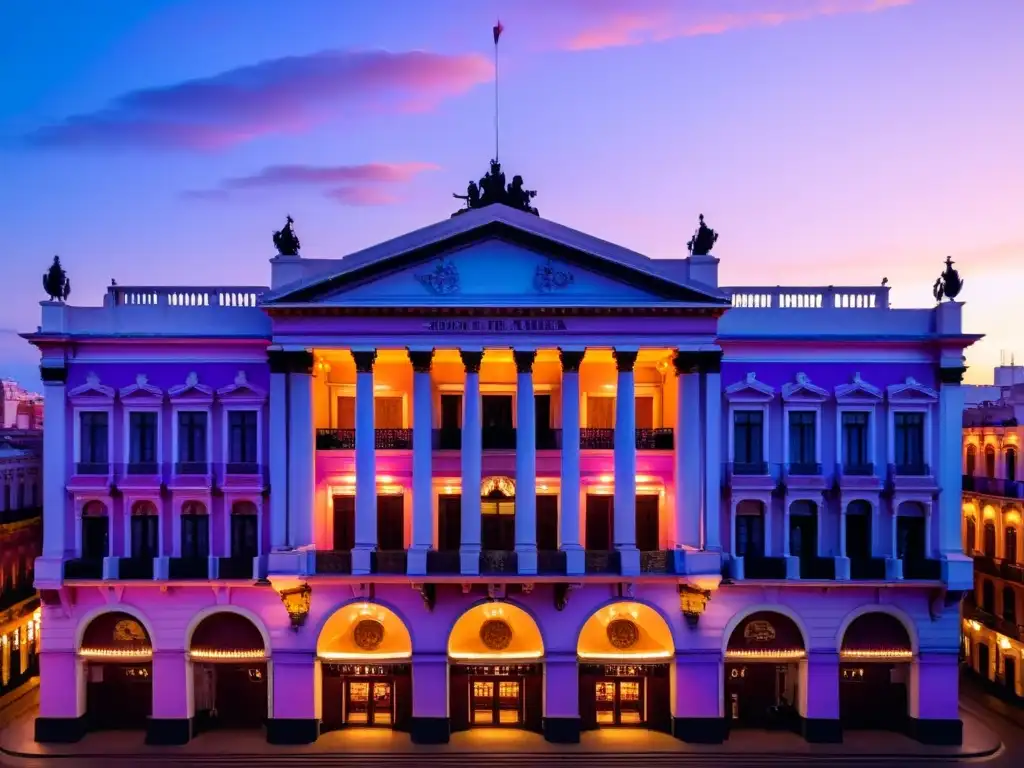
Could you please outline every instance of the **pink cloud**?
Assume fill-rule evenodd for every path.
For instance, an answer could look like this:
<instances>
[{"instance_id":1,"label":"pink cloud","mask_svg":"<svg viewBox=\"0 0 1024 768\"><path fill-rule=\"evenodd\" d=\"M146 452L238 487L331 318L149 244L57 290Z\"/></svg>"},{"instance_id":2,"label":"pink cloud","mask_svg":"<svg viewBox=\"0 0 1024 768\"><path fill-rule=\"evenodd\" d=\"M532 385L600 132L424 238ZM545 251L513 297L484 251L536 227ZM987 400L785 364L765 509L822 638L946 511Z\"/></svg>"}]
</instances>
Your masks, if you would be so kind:
<instances>
[{"instance_id":1,"label":"pink cloud","mask_svg":"<svg viewBox=\"0 0 1024 768\"><path fill-rule=\"evenodd\" d=\"M563 42L563 47L575 51L636 45L678 38L723 34L735 30L757 27L768 27L820 17L858 13L871 13L912 4L917 0L789 0L777 9L765 9L763 0L751 4L751 10L736 12L700 12L673 0L649 0L645 3L612 1L602 4L587 5L581 8L592 23Z\"/></svg>"},{"instance_id":2,"label":"pink cloud","mask_svg":"<svg viewBox=\"0 0 1024 768\"><path fill-rule=\"evenodd\" d=\"M326 51L320 53L274 59L177 84L134 91L121 95L99 111L72 117L37 130L27 137L31 145L43 147L132 147L209 150L228 147L268 135L301 132L326 121L371 112L400 113L433 109L440 103L494 78L493 65L482 55L448 55L424 52L348 51Z\"/></svg>"},{"instance_id":3,"label":"pink cloud","mask_svg":"<svg viewBox=\"0 0 1024 768\"><path fill-rule=\"evenodd\" d=\"M421 162L375 163L338 166L319 166L296 164L269 166L251 175L226 178L214 189L185 191L182 196L193 200L221 200L241 191L285 187L307 187L322 190L324 195L343 204L357 206L394 204L400 199L393 190L409 183L420 173L439 169L437 165Z\"/></svg>"}]
</instances>

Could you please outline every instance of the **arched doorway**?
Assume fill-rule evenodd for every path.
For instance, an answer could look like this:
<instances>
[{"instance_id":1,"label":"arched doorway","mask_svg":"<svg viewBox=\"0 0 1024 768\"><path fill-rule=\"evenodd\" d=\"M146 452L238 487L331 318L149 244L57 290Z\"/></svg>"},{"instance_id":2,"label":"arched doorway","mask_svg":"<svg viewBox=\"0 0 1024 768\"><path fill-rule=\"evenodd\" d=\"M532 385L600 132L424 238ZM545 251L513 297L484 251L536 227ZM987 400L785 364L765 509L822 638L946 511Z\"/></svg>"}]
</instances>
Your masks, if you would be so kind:
<instances>
[{"instance_id":1,"label":"arched doorway","mask_svg":"<svg viewBox=\"0 0 1024 768\"><path fill-rule=\"evenodd\" d=\"M346 605L334 612L321 629L317 644L317 654L321 665L322 731L335 730L346 727L375 727L407 731L412 712L412 696L409 660L412 654L411 636L404 622L390 609L377 603L359 602Z\"/></svg>"},{"instance_id":2,"label":"arched doorway","mask_svg":"<svg viewBox=\"0 0 1024 768\"><path fill-rule=\"evenodd\" d=\"M641 603L623 601L612 604L593 613L580 631L577 647L579 663L579 704L582 729L634 726L669 732L671 723L670 682L670 661L675 655L675 643L669 626L657 611Z\"/></svg>"},{"instance_id":3,"label":"arched doorway","mask_svg":"<svg viewBox=\"0 0 1024 768\"><path fill-rule=\"evenodd\" d=\"M250 619L235 612L217 611L200 620L193 630L189 642L189 655L192 662L194 706L197 732L214 728L263 728L268 715L269 677L267 660L268 652L263 634Z\"/></svg>"},{"instance_id":4,"label":"arched doorway","mask_svg":"<svg viewBox=\"0 0 1024 768\"><path fill-rule=\"evenodd\" d=\"M89 622L82 635L79 656L85 661L86 689L86 711L88 726L91 730L129 729L144 729L152 710L152 641L144 625L134 616L125 612L112 611L98 615Z\"/></svg>"},{"instance_id":5,"label":"arched doorway","mask_svg":"<svg viewBox=\"0 0 1024 768\"><path fill-rule=\"evenodd\" d=\"M840 719L843 728L858 729L904 730L907 719L909 670L913 655L910 637L903 623L891 614L875 611L859 615L847 627L841 640L840 689Z\"/></svg>"},{"instance_id":6,"label":"arched doorway","mask_svg":"<svg viewBox=\"0 0 1024 768\"><path fill-rule=\"evenodd\" d=\"M727 643L724 686L725 696L725 715L731 728L746 727L796 730L799 724L797 711L799 672L799 661L807 656L803 636L795 621L785 615L772 611L758 611L744 618L731 632Z\"/></svg>"},{"instance_id":7,"label":"arched doorway","mask_svg":"<svg viewBox=\"0 0 1024 768\"><path fill-rule=\"evenodd\" d=\"M455 623L449 636L448 651L450 665L450 718L453 731L477 727L511 727L539 731L542 724L543 696L543 667L544 643L539 629L533 618L521 608L511 603L497 601L478 605L466 611Z\"/></svg>"},{"instance_id":8,"label":"arched doorway","mask_svg":"<svg viewBox=\"0 0 1024 768\"><path fill-rule=\"evenodd\" d=\"M516 487L514 481L506 476L485 477L481 485L481 546L484 565L497 565L488 561L501 558L499 554L512 553L515 548L515 501Z\"/></svg>"}]
</instances>

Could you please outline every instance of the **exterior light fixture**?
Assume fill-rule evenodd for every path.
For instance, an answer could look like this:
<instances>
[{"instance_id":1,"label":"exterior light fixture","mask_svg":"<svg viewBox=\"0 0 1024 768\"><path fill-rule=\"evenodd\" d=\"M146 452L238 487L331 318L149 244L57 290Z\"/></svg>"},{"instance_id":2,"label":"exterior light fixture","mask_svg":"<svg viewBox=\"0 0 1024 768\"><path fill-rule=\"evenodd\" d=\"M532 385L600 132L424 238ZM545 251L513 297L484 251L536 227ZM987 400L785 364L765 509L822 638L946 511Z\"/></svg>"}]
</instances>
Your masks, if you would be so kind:
<instances>
[{"instance_id":1,"label":"exterior light fixture","mask_svg":"<svg viewBox=\"0 0 1024 768\"><path fill-rule=\"evenodd\" d=\"M293 629L297 630L305 624L310 608L311 587L306 582L297 586L281 590L279 593L282 601L288 613Z\"/></svg>"},{"instance_id":2,"label":"exterior light fixture","mask_svg":"<svg viewBox=\"0 0 1024 768\"><path fill-rule=\"evenodd\" d=\"M680 608L689 626L696 627L701 616L704 612L711 595L710 590L704 590L682 583L679 588Z\"/></svg>"}]
</instances>

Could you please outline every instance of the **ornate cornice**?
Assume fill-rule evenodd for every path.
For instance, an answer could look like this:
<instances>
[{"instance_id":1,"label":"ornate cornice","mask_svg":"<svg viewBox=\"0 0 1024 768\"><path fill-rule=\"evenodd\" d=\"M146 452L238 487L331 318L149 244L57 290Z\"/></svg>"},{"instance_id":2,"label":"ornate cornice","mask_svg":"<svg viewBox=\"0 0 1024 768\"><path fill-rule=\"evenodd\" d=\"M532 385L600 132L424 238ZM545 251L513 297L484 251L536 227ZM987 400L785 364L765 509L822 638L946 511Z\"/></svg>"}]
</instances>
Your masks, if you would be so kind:
<instances>
[{"instance_id":1,"label":"ornate cornice","mask_svg":"<svg viewBox=\"0 0 1024 768\"><path fill-rule=\"evenodd\" d=\"M949 385L961 384L967 368L966 366L957 366L953 367L939 367L938 376L940 384Z\"/></svg>"},{"instance_id":2,"label":"ornate cornice","mask_svg":"<svg viewBox=\"0 0 1024 768\"><path fill-rule=\"evenodd\" d=\"M708 306L676 307L650 306L624 307L483 307L466 306L418 307L335 306L311 304L307 306L265 307L264 311L272 317L313 317L336 316L379 317L450 317L454 316L493 317L631 317L676 317L683 316L722 317L727 307Z\"/></svg>"}]
</instances>

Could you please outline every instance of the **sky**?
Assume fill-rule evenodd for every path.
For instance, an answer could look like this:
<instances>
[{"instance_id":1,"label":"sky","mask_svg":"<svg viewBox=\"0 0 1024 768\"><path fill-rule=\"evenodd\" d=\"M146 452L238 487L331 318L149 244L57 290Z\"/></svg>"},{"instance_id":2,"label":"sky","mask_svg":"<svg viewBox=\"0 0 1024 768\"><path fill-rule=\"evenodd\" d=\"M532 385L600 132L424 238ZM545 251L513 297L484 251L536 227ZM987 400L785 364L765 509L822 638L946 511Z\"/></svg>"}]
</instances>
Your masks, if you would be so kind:
<instances>
[{"instance_id":1,"label":"sky","mask_svg":"<svg viewBox=\"0 0 1024 768\"><path fill-rule=\"evenodd\" d=\"M968 381L987 383L1003 352L1024 363L1024 123L1024 3L1020 0L414 0L216 0L2 0L0 28L14 31L0 48L0 217L5 238L0 293L0 374L38 386L38 353L17 335L38 325L42 273L58 253L72 281L71 304L98 305L112 277L122 285L266 285L274 231L292 214L306 257L333 258L449 217L469 179L482 176L495 149L495 65L492 25L503 23L497 65L500 158L507 173L523 175L542 216L655 257L683 257L700 212L720 235L716 248L722 285L877 285L887 277L895 307L931 307L931 287L949 254L964 277L965 330L987 336L968 352Z\"/></svg>"}]
</instances>

